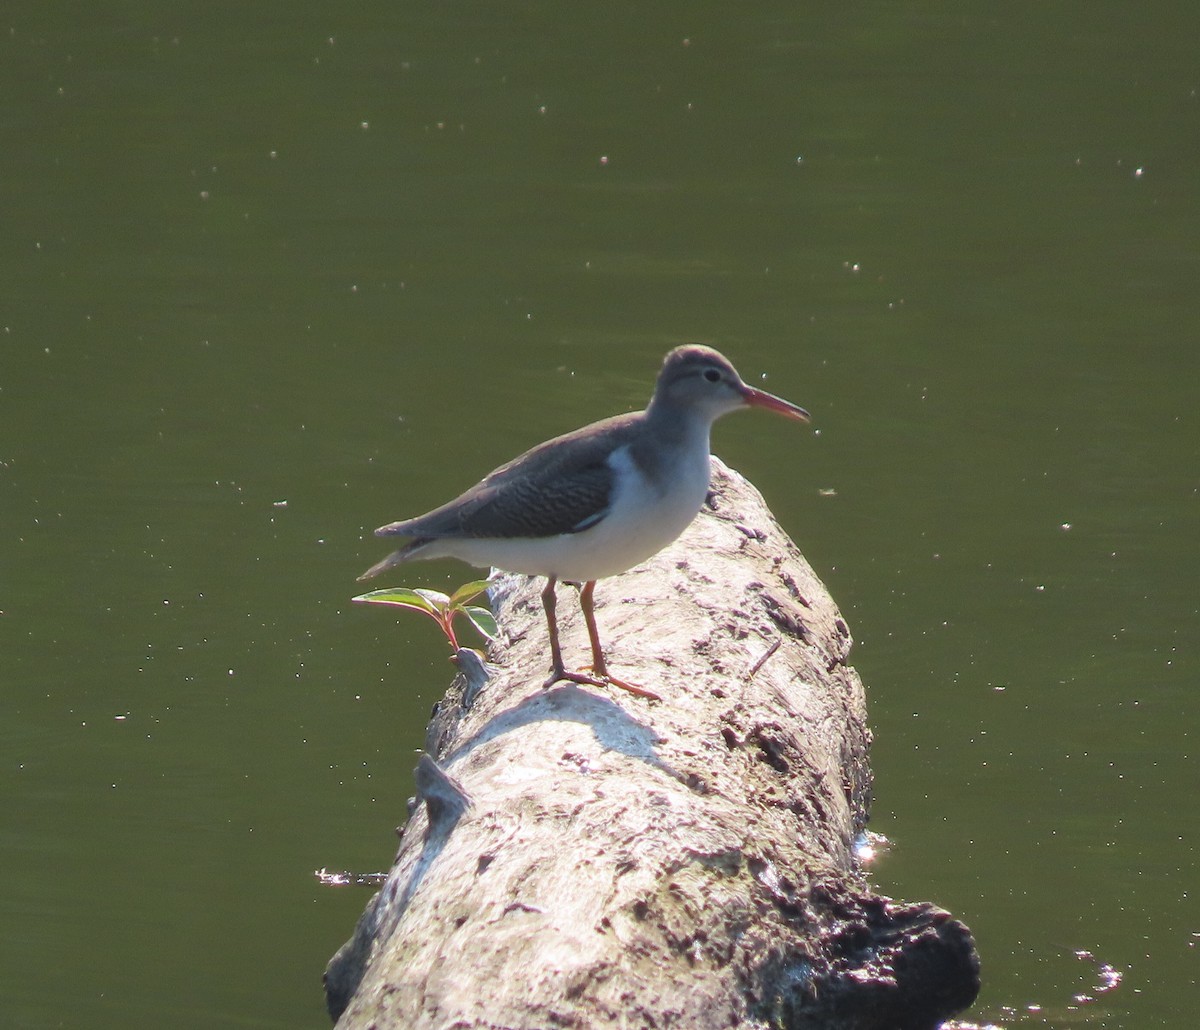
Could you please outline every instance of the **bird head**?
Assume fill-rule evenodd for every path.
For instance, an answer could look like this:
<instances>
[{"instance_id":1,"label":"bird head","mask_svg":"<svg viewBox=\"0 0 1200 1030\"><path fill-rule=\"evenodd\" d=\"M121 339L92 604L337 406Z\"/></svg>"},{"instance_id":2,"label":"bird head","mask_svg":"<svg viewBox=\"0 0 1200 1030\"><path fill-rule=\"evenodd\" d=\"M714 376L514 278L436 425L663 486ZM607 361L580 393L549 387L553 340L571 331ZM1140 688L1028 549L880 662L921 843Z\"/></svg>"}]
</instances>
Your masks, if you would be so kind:
<instances>
[{"instance_id":1,"label":"bird head","mask_svg":"<svg viewBox=\"0 0 1200 1030\"><path fill-rule=\"evenodd\" d=\"M727 413L746 407L759 407L798 421L809 422L812 418L806 410L774 395L747 385L727 358L714 349L696 344L676 348L667 354L657 380L649 411L672 411L705 417L710 422Z\"/></svg>"}]
</instances>

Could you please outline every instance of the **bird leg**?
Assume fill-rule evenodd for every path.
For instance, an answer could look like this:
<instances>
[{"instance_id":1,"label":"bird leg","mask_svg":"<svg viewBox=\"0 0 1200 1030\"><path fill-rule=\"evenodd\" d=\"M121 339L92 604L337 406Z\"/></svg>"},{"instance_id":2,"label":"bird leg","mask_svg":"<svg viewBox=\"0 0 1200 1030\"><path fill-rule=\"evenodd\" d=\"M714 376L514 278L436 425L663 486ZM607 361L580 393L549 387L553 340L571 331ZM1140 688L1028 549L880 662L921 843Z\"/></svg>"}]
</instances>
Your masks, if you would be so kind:
<instances>
[{"instance_id":1,"label":"bird leg","mask_svg":"<svg viewBox=\"0 0 1200 1030\"><path fill-rule=\"evenodd\" d=\"M592 580L585 583L580 590L579 599L588 632L593 661L592 670L602 677L608 678L608 671L599 638L597 625L594 613L593 595L596 581Z\"/></svg>"},{"instance_id":2,"label":"bird leg","mask_svg":"<svg viewBox=\"0 0 1200 1030\"><path fill-rule=\"evenodd\" d=\"M552 672L542 687L547 688L562 680L583 684L598 686L605 686L607 681L581 673L568 672L563 664L556 617L556 577L550 576L541 596L548 626L552 661Z\"/></svg>"},{"instance_id":3,"label":"bird leg","mask_svg":"<svg viewBox=\"0 0 1200 1030\"><path fill-rule=\"evenodd\" d=\"M649 699L660 700L658 695L637 685L619 679L609 675L599 640L592 602L595 581L590 581L584 585L580 593L580 603L588 630L593 656L592 670L596 675L589 675L585 672L569 672L563 664L556 617L556 577L550 577L541 595L548 625L553 670L544 685L545 689L562 680L582 684L597 686L612 685Z\"/></svg>"},{"instance_id":4,"label":"bird leg","mask_svg":"<svg viewBox=\"0 0 1200 1030\"><path fill-rule=\"evenodd\" d=\"M609 673L599 638L598 629L594 613L593 596L596 580L585 583L580 592L580 604L588 631L593 660L592 670L606 682L640 696L656 700L662 700L658 695L636 684L614 677Z\"/></svg>"}]
</instances>

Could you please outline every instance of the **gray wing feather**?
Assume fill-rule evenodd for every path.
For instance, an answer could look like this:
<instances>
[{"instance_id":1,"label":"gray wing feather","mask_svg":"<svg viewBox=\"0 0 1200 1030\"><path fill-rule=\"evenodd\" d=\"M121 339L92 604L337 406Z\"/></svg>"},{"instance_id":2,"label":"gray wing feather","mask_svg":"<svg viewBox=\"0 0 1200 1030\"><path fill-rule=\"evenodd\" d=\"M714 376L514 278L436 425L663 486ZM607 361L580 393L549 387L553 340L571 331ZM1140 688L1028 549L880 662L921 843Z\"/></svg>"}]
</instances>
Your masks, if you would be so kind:
<instances>
[{"instance_id":1,"label":"gray wing feather","mask_svg":"<svg viewBox=\"0 0 1200 1030\"><path fill-rule=\"evenodd\" d=\"M538 537L583 531L606 517L612 502L613 472L607 461L614 448L622 445L642 413L619 416L544 443L497 469L458 498L419 517L381 527L375 534L382 536L400 535L420 538L465 537L490 538Z\"/></svg>"}]
</instances>

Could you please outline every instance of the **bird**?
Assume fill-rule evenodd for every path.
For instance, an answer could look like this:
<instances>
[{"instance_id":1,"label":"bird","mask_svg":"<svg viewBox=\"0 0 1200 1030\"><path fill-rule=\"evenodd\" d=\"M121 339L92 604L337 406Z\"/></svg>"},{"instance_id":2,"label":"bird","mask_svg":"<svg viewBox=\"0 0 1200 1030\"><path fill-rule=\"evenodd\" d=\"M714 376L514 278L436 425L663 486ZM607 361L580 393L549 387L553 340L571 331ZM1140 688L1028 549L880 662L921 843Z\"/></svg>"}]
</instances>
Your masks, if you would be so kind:
<instances>
[{"instance_id":1,"label":"bird","mask_svg":"<svg viewBox=\"0 0 1200 1030\"><path fill-rule=\"evenodd\" d=\"M494 470L455 499L420 516L380 526L375 536L409 538L408 542L365 571L358 580L369 580L410 560L451 557L479 567L548 578L541 596L549 634L551 670L545 688L561 681L598 686L615 686L646 698L660 699L654 692L610 674L599 637L592 600L597 580L621 574L656 554L680 536L702 508L710 489L710 430L717 418L742 408L761 408L806 424L812 417L804 408L746 384L727 357L707 345L691 344L674 348L665 356L646 410L612 416L542 443ZM556 614L556 584L561 581L577 585L593 658L589 672L568 670L563 661Z\"/></svg>"}]
</instances>

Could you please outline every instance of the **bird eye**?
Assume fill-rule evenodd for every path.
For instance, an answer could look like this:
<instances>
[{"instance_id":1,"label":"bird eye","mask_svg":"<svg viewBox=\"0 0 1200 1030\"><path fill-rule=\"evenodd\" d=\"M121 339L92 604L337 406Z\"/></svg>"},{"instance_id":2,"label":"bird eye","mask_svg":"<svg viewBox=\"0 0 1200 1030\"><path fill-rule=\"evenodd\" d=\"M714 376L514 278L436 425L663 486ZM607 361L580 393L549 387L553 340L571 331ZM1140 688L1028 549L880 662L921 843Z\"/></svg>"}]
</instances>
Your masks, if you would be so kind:
<instances>
[{"instance_id":1,"label":"bird eye","mask_svg":"<svg viewBox=\"0 0 1200 1030\"><path fill-rule=\"evenodd\" d=\"M715 368L710 367L704 371L703 375L706 380L711 383L715 383L719 381L721 377L720 372Z\"/></svg>"}]
</instances>

